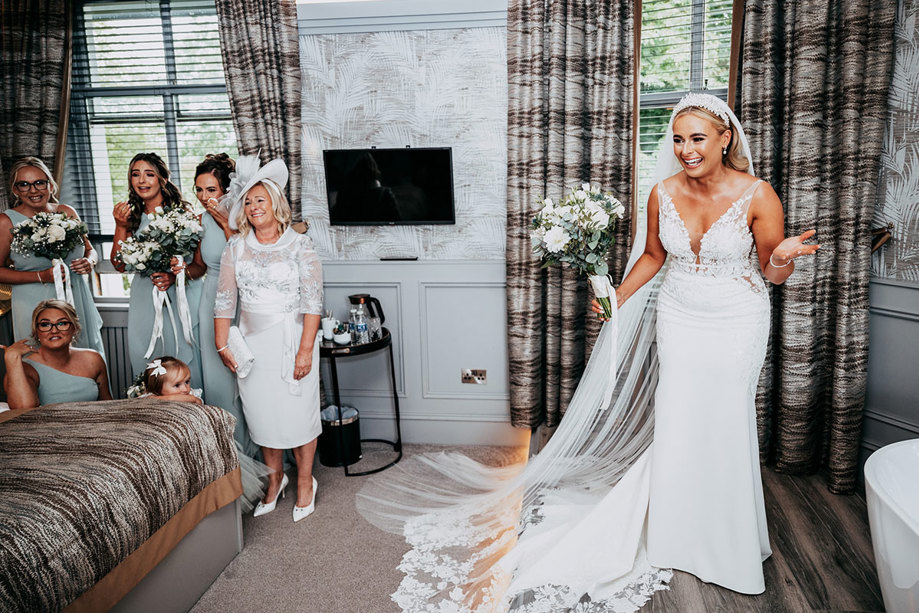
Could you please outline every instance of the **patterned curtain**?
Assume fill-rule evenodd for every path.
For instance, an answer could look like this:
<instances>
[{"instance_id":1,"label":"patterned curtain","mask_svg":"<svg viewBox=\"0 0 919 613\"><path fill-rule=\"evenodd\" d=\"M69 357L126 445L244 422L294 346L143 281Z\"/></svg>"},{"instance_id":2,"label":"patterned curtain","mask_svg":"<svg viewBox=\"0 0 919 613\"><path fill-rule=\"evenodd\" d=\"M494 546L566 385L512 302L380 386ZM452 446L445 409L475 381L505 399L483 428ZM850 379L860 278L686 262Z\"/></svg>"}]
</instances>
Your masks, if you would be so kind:
<instances>
[{"instance_id":1,"label":"patterned curtain","mask_svg":"<svg viewBox=\"0 0 919 613\"><path fill-rule=\"evenodd\" d=\"M815 227L821 248L815 258L801 262L789 281L773 290L773 323L771 348L761 379L758 400L759 433L762 455L784 473L811 473L826 465L831 492L851 493L856 483L863 405L867 374L870 229L877 188L888 90L890 84L896 3L867 0L746 0L743 35L740 116L749 137L757 173L774 186L786 210L786 236Z\"/></svg>"},{"instance_id":2,"label":"patterned curtain","mask_svg":"<svg viewBox=\"0 0 919 613\"><path fill-rule=\"evenodd\" d=\"M216 3L222 55L232 115L240 154L259 154L263 162L279 157L284 159L290 174L286 192L291 204L295 222L301 218L301 87L296 7L294 0L221 0Z\"/></svg>"},{"instance_id":3,"label":"patterned curtain","mask_svg":"<svg viewBox=\"0 0 919 613\"><path fill-rule=\"evenodd\" d=\"M58 181L62 174L62 163L68 116L70 83L70 3L65 0L6 0L0 4L0 107L0 211L9 207L8 178L4 170L24 156L38 156L48 164Z\"/></svg>"},{"instance_id":4,"label":"patterned curtain","mask_svg":"<svg viewBox=\"0 0 919 613\"><path fill-rule=\"evenodd\" d=\"M555 426L560 420L580 378L591 346L600 326L588 307L591 296L585 280L569 269L542 269L532 254L528 226L546 196L557 200L568 189L588 181L614 193L622 202L631 202L632 133L634 80L633 3L602 0L511 0L508 12L508 82L507 301L512 424L519 427ZM619 279L628 255L630 219L619 223L617 241L609 256L612 278Z\"/></svg>"}]
</instances>

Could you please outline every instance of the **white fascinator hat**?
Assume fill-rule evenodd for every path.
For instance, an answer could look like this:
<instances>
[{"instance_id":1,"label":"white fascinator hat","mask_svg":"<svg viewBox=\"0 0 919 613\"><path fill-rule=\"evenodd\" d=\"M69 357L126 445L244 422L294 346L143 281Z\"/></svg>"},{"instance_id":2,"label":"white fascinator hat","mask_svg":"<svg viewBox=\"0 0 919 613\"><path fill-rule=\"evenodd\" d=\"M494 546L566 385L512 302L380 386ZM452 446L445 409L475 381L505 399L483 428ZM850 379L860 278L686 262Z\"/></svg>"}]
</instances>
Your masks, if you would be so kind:
<instances>
[{"instance_id":1,"label":"white fascinator hat","mask_svg":"<svg viewBox=\"0 0 919 613\"><path fill-rule=\"evenodd\" d=\"M284 161L280 158L269 161L264 166L260 166L260 158L256 155L247 155L237 158L235 172L230 174L230 184L222 203L228 211L229 225L232 229L237 230L237 218L242 207L246 193L257 184L266 181L272 182L283 192L289 177L289 171Z\"/></svg>"}]
</instances>

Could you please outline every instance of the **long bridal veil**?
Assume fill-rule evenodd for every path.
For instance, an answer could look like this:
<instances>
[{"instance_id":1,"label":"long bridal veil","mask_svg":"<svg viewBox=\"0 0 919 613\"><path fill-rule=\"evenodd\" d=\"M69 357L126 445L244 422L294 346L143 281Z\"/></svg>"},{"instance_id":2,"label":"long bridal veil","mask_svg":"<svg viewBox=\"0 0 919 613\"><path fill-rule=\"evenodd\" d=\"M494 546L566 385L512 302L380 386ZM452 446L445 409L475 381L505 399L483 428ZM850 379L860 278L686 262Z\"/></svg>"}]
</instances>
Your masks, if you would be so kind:
<instances>
[{"instance_id":1,"label":"long bridal veil","mask_svg":"<svg viewBox=\"0 0 919 613\"><path fill-rule=\"evenodd\" d=\"M520 534L544 521L551 504L569 508L568 521L574 522L601 497L612 489L650 446L653 432L653 399L658 373L654 339L657 284L655 279L633 295L601 329L585 371L561 423L544 449L527 463L495 468L480 464L457 452L415 456L369 479L357 496L358 511L371 523L388 532L402 534L411 547L399 567L406 575L393 598L404 611L488 612L506 610L517 593L509 589L515 568L508 567ZM626 274L643 251L644 231L639 229Z\"/></svg>"}]
</instances>

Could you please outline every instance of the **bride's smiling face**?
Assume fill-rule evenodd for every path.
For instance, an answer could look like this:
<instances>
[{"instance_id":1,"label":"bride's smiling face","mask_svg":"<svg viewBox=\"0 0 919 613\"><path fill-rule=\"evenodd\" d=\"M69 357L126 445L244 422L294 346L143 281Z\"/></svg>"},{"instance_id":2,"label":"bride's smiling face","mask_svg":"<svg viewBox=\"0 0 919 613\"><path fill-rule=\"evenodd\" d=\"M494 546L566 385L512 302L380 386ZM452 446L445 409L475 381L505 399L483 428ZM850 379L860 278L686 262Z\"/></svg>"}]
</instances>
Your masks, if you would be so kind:
<instances>
[{"instance_id":1,"label":"bride's smiling face","mask_svg":"<svg viewBox=\"0 0 919 613\"><path fill-rule=\"evenodd\" d=\"M695 178L701 177L719 168L723 163L723 150L730 142L730 130L721 131L710 121L691 113L685 113L677 118L673 124L673 147L674 153L688 176Z\"/></svg>"}]
</instances>

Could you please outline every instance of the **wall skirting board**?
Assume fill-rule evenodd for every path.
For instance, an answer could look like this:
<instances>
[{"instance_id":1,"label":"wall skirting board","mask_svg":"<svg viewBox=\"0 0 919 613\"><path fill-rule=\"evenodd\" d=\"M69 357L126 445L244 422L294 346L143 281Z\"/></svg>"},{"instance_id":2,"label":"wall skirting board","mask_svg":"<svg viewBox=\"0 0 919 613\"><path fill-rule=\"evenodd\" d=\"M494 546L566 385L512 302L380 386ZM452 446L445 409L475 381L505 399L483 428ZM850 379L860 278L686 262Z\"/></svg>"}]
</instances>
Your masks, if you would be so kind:
<instances>
[{"instance_id":1,"label":"wall skirting board","mask_svg":"<svg viewBox=\"0 0 919 613\"><path fill-rule=\"evenodd\" d=\"M919 438L919 379L916 375L919 362L919 288L916 284L886 279L874 278L870 284L870 317L868 379L863 425L861 452L862 464L873 451L885 445L902 440Z\"/></svg>"},{"instance_id":2,"label":"wall skirting board","mask_svg":"<svg viewBox=\"0 0 919 613\"><path fill-rule=\"evenodd\" d=\"M379 299L386 316L385 326L391 331L404 442L413 443L502 445L527 445L530 431L511 427L509 417L509 394L505 321L505 266L503 261L439 261L397 262L363 261L323 261L325 308L334 310L334 316L346 322L349 314L348 294L368 293ZM336 360L343 404L357 407L360 412L362 437L387 438L394 436L393 407L387 351ZM113 393L121 397L132 379L127 361L127 306L122 304L100 304ZM461 383L462 369L487 370L486 384ZM328 360L320 361L326 397L322 405L333 403Z\"/></svg>"}]
</instances>

